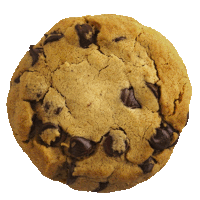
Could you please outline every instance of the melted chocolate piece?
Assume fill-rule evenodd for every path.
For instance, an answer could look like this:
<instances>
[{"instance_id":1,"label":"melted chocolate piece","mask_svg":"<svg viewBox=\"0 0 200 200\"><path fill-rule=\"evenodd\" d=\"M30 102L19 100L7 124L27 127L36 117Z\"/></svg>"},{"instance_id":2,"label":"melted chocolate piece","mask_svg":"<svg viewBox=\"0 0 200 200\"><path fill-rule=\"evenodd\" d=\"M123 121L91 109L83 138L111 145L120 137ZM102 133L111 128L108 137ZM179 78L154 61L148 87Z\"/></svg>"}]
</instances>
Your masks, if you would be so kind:
<instances>
[{"instance_id":1,"label":"melted chocolate piece","mask_svg":"<svg viewBox=\"0 0 200 200\"><path fill-rule=\"evenodd\" d=\"M61 112L63 108L62 107L58 107L55 111L56 116L57 115Z\"/></svg>"},{"instance_id":2,"label":"melted chocolate piece","mask_svg":"<svg viewBox=\"0 0 200 200\"><path fill-rule=\"evenodd\" d=\"M50 103L48 102L46 102L44 106L45 113L46 111L47 113L50 107Z\"/></svg>"},{"instance_id":3,"label":"melted chocolate piece","mask_svg":"<svg viewBox=\"0 0 200 200\"><path fill-rule=\"evenodd\" d=\"M170 145L173 135L173 131L174 133L175 131L172 126L171 127L168 123L166 127L164 127L161 123L161 127L156 129L156 134L153 136L151 138L149 142L150 146L154 149L159 150L163 150L171 146Z\"/></svg>"},{"instance_id":4,"label":"melted chocolate piece","mask_svg":"<svg viewBox=\"0 0 200 200\"><path fill-rule=\"evenodd\" d=\"M75 161L73 161L70 166L68 172L67 179L67 183L65 184L69 185L73 184L76 180L78 177L79 176L74 176L72 175L74 171L74 169L76 165L75 166Z\"/></svg>"},{"instance_id":5,"label":"melted chocolate piece","mask_svg":"<svg viewBox=\"0 0 200 200\"><path fill-rule=\"evenodd\" d=\"M92 45L92 43L96 44L97 40L97 35L99 32L97 29L94 34L93 31L93 30L91 26L87 24L83 24L81 25L77 24L75 27L76 30L79 37L79 43L82 48L88 48L91 43Z\"/></svg>"},{"instance_id":6,"label":"melted chocolate piece","mask_svg":"<svg viewBox=\"0 0 200 200\"><path fill-rule=\"evenodd\" d=\"M53 32L52 33L48 35L49 34L45 34L46 40L44 41L44 45L45 45L50 42L57 41L63 37L65 36L61 33L58 33L55 31Z\"/></svg>"},{"instance_id":7,"label":"melted chocolate piece","mask_svg":"<svg viewBox=\"0 0 200 200\"><path fill-rule=\"evenodd\" d=\"M156 84L154 84L146 82L146 85L150 88L153 93L154 93L155 97L159 99L160 97L160 87Z\"/></svg>"},{"instance_id":8,"label":"melted chocolate piece","mask_svg":"<svg viewBox=\"0 0 200 200\"><path fill-rule=\"evenodd\" d=\"M148 159L141 164L138 165L142 170L144 174L148 174L147 173L151 172L154 166L154 159L151 157L148 158Z\"/></svg>"},{"instance_id":9,"label":"melted chocolate piece","mask_svg":"<svg viewBox=\"0 0 200 200\"><path fill-rule=\"evenodd\" d=\"M141 106L137 100L136 101L134 94L134 90L132 86L131 88L127 89L128 88L123 89L121 93L121 99L124 105L133 109L137 108L141 108Z\"/></svg>"},{"instance_id":10,"label":"melted chocolate piece","mask_svg":"<svg viewBox=\"0 0 200 200\"><path fill-rule=\"evenodd\" d=\"M42 124L42 121L38 119L36 114L34 115L33 115L32 119L33 125L32 123L31 129L29 133L28 140L24 142L28 143L31 139L32 139L36 136L35 135L39 134Z\"/></svg>"},{"instance_id":11,"label":"melted chocolate piece","mask_svg":"<svg viewBox=\"0 0 200 200\"><path fill-rule=\"evenodd\" d=\"M109 182L99 182L99 187L92 191L93 192L99 192L103 190L107 187Z\"/></svg>"},{"instance_id":12,"label":"melted chocolate piece","mask_svg":"<svg viewBox=\"0 0 200 200\"><path fill-rule=\"evenodd\" d=\"M122 36L114 39L113 40L113 41L118 42L127 38Z\"/></svg>"},{"instance_id":13,"label":"melted chocolate piece","mask_svg":"<svg viewBox=\"0 0 200 200\"><path fill-rule=\"evenodd\" d=\"M113 157L117 157L121 156L124 152L113 151L112 147L113 141L113 140L112 136L108 135L104 141L103 146L105 151L109 156ZM127 151L128 145L128 144L125 140L126 149Z\"/></svg>"},{"instance_id":14,"label":"melted chocolate piece","mask_svg":"<svg viewBox=\"0 0 200 200\"><path fill-rule=\"evenodd\" d=\"M33 49L34 45L30 45L29 49L31 50L29 51L33 61L32 62L32 66L38 61L39 53L41 53L43 49L41 48L34 48Z\"/></svg>"},{"instance_id":15,"label":"melted chocolate piece","mask_svg":"<svg viewBox=\"0 0 200 200\"><path fill-rule=\"evenodd\" d=\"M69 152L72 156L77 157L89 156L90 155L94 152L96 147L96 143L92 141L88 140L84 138L75 136L76 137L72 137L70 141L70 145Z\"/></svg>"}]
</instances>

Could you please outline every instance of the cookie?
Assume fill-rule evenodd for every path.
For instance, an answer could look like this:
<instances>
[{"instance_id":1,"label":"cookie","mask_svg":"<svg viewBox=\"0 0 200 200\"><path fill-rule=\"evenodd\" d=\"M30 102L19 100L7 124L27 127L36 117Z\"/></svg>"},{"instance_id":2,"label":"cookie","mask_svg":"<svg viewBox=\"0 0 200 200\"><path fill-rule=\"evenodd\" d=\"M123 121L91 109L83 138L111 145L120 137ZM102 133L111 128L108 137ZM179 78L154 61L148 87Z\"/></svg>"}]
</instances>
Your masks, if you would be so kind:
<instances>
[{"instance_id":1,"label":"cookie","mask_svg":"<svg viewBox=\"0 0 200 200\"><path fill-rule=\"evenodd\" d=\"M184 63L171 43L157 31L142 25L134 19L125 16L111 15L102 15L63 19L52 27L41 39L36 45L31 45L13 75L7 102L7 109L10 123L15 137L20 146L43 175L55 181L59 181L76 190L99 192L111 192L128 189L150 178L164 167L173 151L182 130L186 124L189 117L189 104L191 96L191 86Z\"/></svg>"}]
</instances>

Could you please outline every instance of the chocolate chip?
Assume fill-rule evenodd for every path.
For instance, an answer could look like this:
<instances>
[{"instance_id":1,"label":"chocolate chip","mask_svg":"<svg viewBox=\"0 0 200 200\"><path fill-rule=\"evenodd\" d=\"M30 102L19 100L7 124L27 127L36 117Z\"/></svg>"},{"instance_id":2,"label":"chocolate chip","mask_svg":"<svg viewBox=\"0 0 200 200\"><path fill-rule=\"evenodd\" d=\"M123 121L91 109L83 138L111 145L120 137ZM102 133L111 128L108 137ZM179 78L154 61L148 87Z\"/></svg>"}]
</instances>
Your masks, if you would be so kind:
<instances>
[{"instance_id":1,"label":"chocolate chip","mask_svg":"<svg viewBox=\"0 0 200 200\"><path fill-rule=\"evenodd\" d=\"M20 76L16 77L18 78L15 78L14 82L18 84L19 82L20 84Z\"/></svg>"},{"instance_id":2,"label":"chocolate chip","mask_svg":"<svg viewBox=\"0 0 200 200\"><path fill-rule=\"evenodd\" d=\"M99 192L103 190L107 187L109 182L99 182L99 184L98 188L97 188L91 192Z\"/></svg>"},{"instance_id":3,"label":"chocolate chip","mask_svg":"<svg viewBox=\"0 0 200 200\"><path fill-rule=\"evenodd\" d=\"M129 88L129 89L127 88L123 89L121 93L121 99L124 105L133 109L137 108L141 108L141 106L137 100L136 100L134 95L134 91L133 87Z\"/></svg>"},{"instance_id":4,"label":"chocolate chip","mask_svg":"<svg viewBox=\"0 0 200 200\"><path fill-rule=\"evenodd\" d=\"M160 97L160 88L157 84L153 84L148 82L146 82L146 84L151 90L155 96L155 97L159 99Z\"/></svg>"},{"instance_id":5,"label":"chocolate chip","mask_svg":"<svg viewBox=\"0 0 200 200\"><path fill-rule=\"evenodd\" d=\"M112 148L113 140L111 136L107 136L103 144L104 149L106 153L110 156L114 156L114 153Z\"/></svg>"},{"instance_id":6,"label":"chocolate chip","mask_svg":"<svg viewBox=\"0 0 200 200\"><path fill-rule=\"evenodd\" d=\"M73 184L76 180L76 179L79 177L75 176L72 175L74 171L74 169L76 165L75 166L75 161L73 161L70 166L68 172L67 179L67 183L65 184L69 185Z\"/></svg>"},{"instance_id":7,"label":"chocolate chip","mask_svg":"<svg viewBox=\"0 0 200 200\"><path fill-rule=\"evenodd\" d=\"M114 39L113 40L113 41L118 42L127 38L122 36Z\"/></svg>"},{"instance_id":8,"label":"chocolate chip","mask_svg":"<svg viewBox=\"0 0 200 200\"><path fill-rule=\"evenodd\" d=\"M33 125L32 123L31 129L29 133L29 135L28 142L31 138L32 140L35 136L35 135L39 134L42 124L42 121L38 119L36 114L34 115L33 115L32 119Z\"/></svg>"},{"instance_id":9,"label":"chocolate chip","mask_svg":"<svg viewBox=\"0 0 200 200\"><path fill-rule=\"evenodd\" d=\"M153 136L151 138L149 142L150 146L154 149L159 150L163 150L171 146L170 145L173 135L174 130L175 131L172 126L171 127L168 123L166 127L163 126L163 124L161 124L161 127L156 129L156 134Z\"/></svg>"},{"instance_id":10,"label":"chocolate chip","mask_svg":"<svg viewBox=\"0 0 200 200\"><path fill-rule=\"evenodd\" d=\"M44 106L45 112L49 112L48 111L50 107L50 103L48 102L46 102Z\"/></svg>"},{"instance_id":11,"label":"chocolate chip","mask_svg":"<svg viewBox=\"0 0 200 200\"><path fill-rule=\"evenodd\" d=\"M97 29L94 34L92 27L90 25L86 24L81 24L83 25L77 24L75 27L76 30L79 37L79 43L82 48L88 48L90 44L94 43L95 45L97 41L97 35L99 32Z\"/></svg>"},{"instance_id":12,"label":"chocolate chip","mask_svg":"<svg viewBox=\"0 0 200 200\"><path fill-rule=\"evenodd\" d=\"M70 145L69 152L72 156L77 157L89 156L90 155L94 152L96 147L96 143L92 141L88 140L84 138L75 136L76 137L72 137L70 141Z\"/></svg>"},{"instance_id":13,"label":"chocolate chip","mask_svg":"<svg viewBox=\"0 0 200 200\"><path fill-rule=\"evenodd\" d=\"M42 94L40 92L39 94L38 92L37 97L40 98Z\"/></svg>"},{"instance_id":14,"label":"chocolate chip","mask_svg":"<svg viewBox=\"0 0 200 200\"><path fill-rule=\"evenodd\" d=\"M151 157L148 158L148 159L141 164L138 165L142 170L144 174L148 174L147 173L151 172L154 166L154 159Z\"/></svg>"},{"instance_id":15,"label":"chocolate chip","mask_svg":"<svg viewBox=\"0 0 200 200\"><path fill-rule=\"evenodd\" d=\"M55 111L56 116L57 115L61 112L63 108L62 107L58 107Z\"/></svg>"},{"instance_id":16,"label":"chocolate chip","mask_svg":"<svg viewBox=\"0 0 200 200\"><path fill-rule=\"evenodd\" d=\"M103 146L105 151L109 156L113 157L117 157L121 156L124 152L113 151L112 147L113 143L113 139L112 136L108 135L104 141ZM126 150L124 151L126 151L128 147L128 143L125 141Z\"/></svg>"},{"instance_id":17,"label":"chocolate chip","mask_svg":"<svg viewBox=\"0 0 200 200\"><path fill-rule=\"evenodd\" d=\"M43 52L42 51L42 48L34 48L33 49L34 45L30 45L29 49L31 50L29 51L33 61L32 62L32 66L38 61L39 53Z\"/></svg>"},{"instance_id":18,"label":"chocolate chip","mask_svg":"<svg viewBox=\"0 0 200 200\"><path fill-rule=\"evenodd\" d=\"M57 41L63 37L65 36L61 33L57 33L55 30L54 32L48 35L49 34L45 34L46 40L44 41L44 45L50 42Z\"/></svg>"},{"instance_id":19,"label":"chocolate chip","mask_svg":"<svg viewBox=\"0 0 200 200\"><path fill-rule=\"evenodd\" d=\"M32 109L32 110L36 112L37 103L36 100L33 100L29 101L30 105Z\"/></svg>"}]
</instances>

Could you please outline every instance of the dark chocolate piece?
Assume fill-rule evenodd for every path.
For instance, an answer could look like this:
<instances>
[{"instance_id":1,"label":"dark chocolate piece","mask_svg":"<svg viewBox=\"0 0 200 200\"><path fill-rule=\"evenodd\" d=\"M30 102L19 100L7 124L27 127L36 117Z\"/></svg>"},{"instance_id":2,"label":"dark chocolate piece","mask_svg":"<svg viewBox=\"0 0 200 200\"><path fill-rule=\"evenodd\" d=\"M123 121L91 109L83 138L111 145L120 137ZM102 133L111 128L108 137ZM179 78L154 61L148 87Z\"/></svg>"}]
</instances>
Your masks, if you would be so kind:
<instances>
[{"instance_id":1,"label":"dark chocolate piece","mask_svg":"<svg viewBox=\"0 0 200 200\"><path fill-rule=\"evenodd\" d=\"M48 35L49 34L45 34L46 40L44 41L44 45L45 45L50 42L57 41L63 37L65 36L61 33L57 33L55 30L54 32Z\"/></svg>"},{"instance_id":2,"label":"dark chocolate piece","mask_svg":"<svg viewBox=\"0 0 200 200\"><path fill-rule=\"evenodd\" d=\"M99 192L103 190L107 187L109 182L99 182L99 184L98 188L97 188L91 192Z\"/></svg>"},{"instance_id":3,"label":"dark chocolate piece","mask_svg":"<svg viewBox=\"0 0 200 200\"><path fill-rule=\"evenodd\" d=\"M39 99L41 97L42 93L38 93L37 96Z\"/></svg>"},{"instance_id":4,"label":"dark chocolate piece","mask_svg":"<svg viewBox=\"0 0 200 200\"><path fill-rule=\"evenodd\" d=\"M61 112L63 108L62 107L58 107L55 111L56 116L57 115Z\"/></svg>"},{"instance_id":5,"label":"dark chocolate piece","mask_svg":"<svg viewBox=\"0 0 200 200\"><path fill-rule=\"evenodd\" d=\"M171 125L167 124L167 125L165 128L162 123L161 126L161 127L156 129L156 134L153 136L151 138L149 142L150 146L154 149L159 150L163 150L171 146L170 145L173 135L173 131L174 133L175 131Z\"/></svg>"},{"instance_id":6,"label":"dark chocolate piece","mask_svg":"<svg viewBox=\"0 0 200 200\"><path fill-rule=\"evenodd\" d=\"M20 84L20 76L16 77L18 78L15 78L14 82L18 84L19 82Z\"/></svg>"},{"instance_id":7,"label":"dark chocolate piece","mask_svg":"<svg viewBox=\"0 0 200 200\"><path fill-rule=\"evenodd\" d=\"M92 27L90 25L86 24L81 24L83 25L77 24L75 27L76 30L79 37L79 43L82 48L88 48L90 44L94 43L95 45L97 41L97 35L99 32L97 29L94 34Z\"/></svg>"},{"instance_id":8,"label":"dark chocolate piece","mask_svg":"<svg viewBox=\"0 0 200 200\"><path fill-rule=\"evenodd\" d=\"M114 39L113 40L113 41L118 42L122 40L126 39L126 37L122 36Z\"/></svg>"},{"instance_id":9,"label":"dark chocolate piece","mask_svg":"<svg viewBox=\"0 0 200 200\"><path fill-rule=\"evenodd\" d=\"M44 106L45 113L46 111L47 113L50 107L50 103L48 102L46 102Z\"/></svg>"},{"instance_id":10,"label":"dark chocolate piece","mask_svg":"<svg viewBox=\"0 0 200 200\"><path fill-rule=\"evenodd\" d=\"M96 146L96 143L92 141L88 140L84 138L75 136L76 137L72 137L70 141L70 145L69 152L72 156L77 157L88 156L92 154L95 150Z\"/></svg>"},{"instance_id":11,"label":"dark chocolate piece","mask_svg":"<svg viewBox=\"0 0 200 200\"><path fill-rule=\"evenodd\" d=\"M104 141L103 146L105 151L109 156L113 157L117 157L121 156L124 152L113 151L112 147L113 141L113 140L112 136L108 135ZM125 141L126 149L127 151L128 146L127 142Z\"/></svg>"},{"instance_id":12,"label":"dark chocolate piece","mask_svg":"<svg viewBox=\"0 0 200 200\"><path fill-rule=\"evenodd\" d=\"M27 142L31 139L32 139L36 136L34 135L38 135L41 129L42 123L42 121L38 119L36 114L34 115L33 115L32 119L33 125L32 123L31 129L29 133L29 137Z\"/></svg>"},{"instance_id":13,"label":"dark chocolate piece","mask_svg":"<svg viewBox=\"0 0 200 200\"><path fill-rule=\"evenodd\" d=\"M154 166L154 159L151 157L148 158L148 159L141 164L138 165L142 170L144 174L148 174L147 173L151 172Z\"/></svg>"},{"instance_id":14,"label":"dark chocolate piece","mask_svg":"<svg viewBox=\"0 0 200 200\"><path fill-rule=\"evenodd\" d=\"M147 82L146 81L146 86L147 84L148 88L150 88L153 93L154 93L155 97L159 99L160 97L160 87L156 84L154 84Z\"/></svg>"},{"instance_id":15,"label":"dark chocolate piece","mask_svg":"<svg viewBox=\"0 0 200 200\"><path fill-rule=\"evenodd\" d=\"M121 93L121 99L124 105L133 109L137 108L141 108L141 106L137 100L136 99L134 95L134 91L133 87L129 88L129 89L127 88L123 89Z\"/></svg>"},{"instance_id":16,"label":"dark chocolate piece","mask_svg":"<svg viewBox=\"0 0 200 200\"><path fill-rule=\"evenodd\" d=\"M33 49L34 45L30 45L29 49L31 50L29 51L33 61L32 62L32 66L38 61L39 53L41 53L43 49L41 48L34 48Z\"/></svg>"},{"instance_id":17,"label":"dark chocolate piece","mask_svg":"<svg viewBox=\"0 0 200 200\"><path fill-rule=\"evenodd\" d=\"M74 171L74 169L76 165L75 166L75 161L73 161L70 166L68 172L67 179L67 183L65 184L69 185L73 184L76 180L76 179L79 177L75 176L72 175Z\"/></svg>"}]
</instances>

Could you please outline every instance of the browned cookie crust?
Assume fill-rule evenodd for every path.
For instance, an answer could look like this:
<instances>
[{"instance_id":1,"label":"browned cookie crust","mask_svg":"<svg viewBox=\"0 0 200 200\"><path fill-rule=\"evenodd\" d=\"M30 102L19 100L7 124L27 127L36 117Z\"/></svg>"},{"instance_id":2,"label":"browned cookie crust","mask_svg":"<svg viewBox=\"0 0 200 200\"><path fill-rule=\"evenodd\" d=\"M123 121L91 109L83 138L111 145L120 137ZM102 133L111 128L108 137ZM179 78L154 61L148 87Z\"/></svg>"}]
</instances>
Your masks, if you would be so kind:
<instances>
[{"instance_id":1,"label":"browned cookie crust","mask_svg":"<svg viewBox=\"0 0 200 200\"><path fill-rule=\"evenodd\" d=\"M191 96L191 86L184 63L173 46L164 36L152 29L142 25L132 18L114 15L102 15L98 16L88 16L80 18L70 18L62 20L55 25L43 36L38 44L30 46L30 50L24 56L12 77L10 90L7 103L9 120L15 137L20 146L45 177L67 184L74 189L98 192L110 192L130 188L152 176L162 168L167 162L189 117L189 104Z\"/></svg>"}]
</instances>

